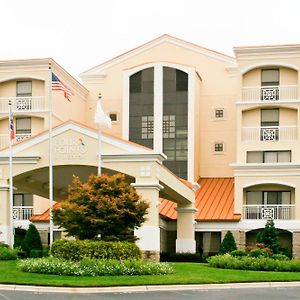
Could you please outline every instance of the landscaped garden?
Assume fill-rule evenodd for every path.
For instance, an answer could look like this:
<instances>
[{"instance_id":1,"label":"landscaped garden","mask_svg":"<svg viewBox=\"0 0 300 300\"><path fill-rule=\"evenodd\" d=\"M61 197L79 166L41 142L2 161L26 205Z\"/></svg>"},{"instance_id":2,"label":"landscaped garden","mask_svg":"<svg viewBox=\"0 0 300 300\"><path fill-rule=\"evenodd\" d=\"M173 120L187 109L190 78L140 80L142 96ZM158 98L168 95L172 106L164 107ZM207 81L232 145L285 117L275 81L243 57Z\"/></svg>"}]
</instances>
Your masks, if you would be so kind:
<instances>
[{"instance_id":1,"label":"landscaped garden","mask_svg":"<svg viewBox=\"0 0 300 300\"><path fill-rule=\"evenodd\" d=\"M163 263L144 261L140 250L134 242L133 229L140 226L145 220L145 216L148 206L146 202L142 201L130 185L119 174L111 177L105 176L94 176L90 178L88 183L84 184L75 178L67 200L63 201L58 209L54 210L54 222L65 229L69 236L76 237L75 240L60 240L53 243L50 250L43 249L39 235L34 225L30 225L28 231L15 239L15 249L0 243L0 283L63 286L107 286L130 285L187 284L275 281L300 281L300 261L292 259L291 254L288 250L280 247L277 232L272 220L268 221L264 229L257 237L257 244L242 250L237 248L233 235L229 230L222 242L219 255L208 258L204 258L197 254L180 254L165 256L166 261L184 261L191 260L197 263L177 262Z\"/></svg>"}]
</instances>

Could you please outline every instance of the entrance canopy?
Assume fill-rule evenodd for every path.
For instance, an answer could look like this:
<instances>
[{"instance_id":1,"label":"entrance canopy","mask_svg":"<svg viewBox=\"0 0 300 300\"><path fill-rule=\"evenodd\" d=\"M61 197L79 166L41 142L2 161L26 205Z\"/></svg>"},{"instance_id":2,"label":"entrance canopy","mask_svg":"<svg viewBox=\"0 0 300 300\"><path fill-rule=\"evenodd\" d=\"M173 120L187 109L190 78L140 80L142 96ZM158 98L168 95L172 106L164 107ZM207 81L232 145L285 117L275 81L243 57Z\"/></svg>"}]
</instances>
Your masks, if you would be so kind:
<instances>
[{"instance_id":1,"label":"entrance canopy","mask_svg":"<svg viewBox=\"0 0 300 300\"><path fill-rule=\"evenodd\" d=\"M175 175L161 164L166 157L163 153L157 153L150 149L103 132L101 139L102 172L111 174L119 172L125 174L134 186L152 187L157 186L162 197L183 205L192 205L194 201L194 191ZM72 175L77 175L84 181L92 174L97 174L98 150L98 131L73 121L69 121L56 127L52 131L52 141L54 188L54 200L65 198L68 186L72 182ZM49 131L44 132L13 145L13 167L14 187L20 190L42 196L47 198L49 193ZM9 175L8 161L9 148L0 150L0 186L6 186Z\"/></svg>"}]
</instances>

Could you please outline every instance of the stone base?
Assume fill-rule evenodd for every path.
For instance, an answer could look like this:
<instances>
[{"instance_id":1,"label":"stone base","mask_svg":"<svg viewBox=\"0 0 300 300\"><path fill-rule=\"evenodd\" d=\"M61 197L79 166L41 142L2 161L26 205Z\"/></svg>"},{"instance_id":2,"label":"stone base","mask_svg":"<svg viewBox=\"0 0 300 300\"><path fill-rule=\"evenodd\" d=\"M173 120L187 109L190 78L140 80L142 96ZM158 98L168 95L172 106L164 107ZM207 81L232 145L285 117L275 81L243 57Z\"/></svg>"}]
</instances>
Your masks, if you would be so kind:
<instances>
[{"instance_id":1,"label":"stone base","mask_svg":"<svg viewBox=\"0 0 300 300\"><path fill-rule=\"evenodd\" d=\"M300 259L300 233L298 230L297 232L293 232L293 258L298 259Z\"/></svg>"},{"instance_id":2,"label":"stone base","mask_svg":"<svg viewBox=\"0 0 300 300\"><path fill-rule=\"evenodd\" d=\"M146 261L152 261L159 262L160 260L160 253L157 251L150 251L146 250L148 251L142 251L142 259Z\"/></svg>"}]
</instances>

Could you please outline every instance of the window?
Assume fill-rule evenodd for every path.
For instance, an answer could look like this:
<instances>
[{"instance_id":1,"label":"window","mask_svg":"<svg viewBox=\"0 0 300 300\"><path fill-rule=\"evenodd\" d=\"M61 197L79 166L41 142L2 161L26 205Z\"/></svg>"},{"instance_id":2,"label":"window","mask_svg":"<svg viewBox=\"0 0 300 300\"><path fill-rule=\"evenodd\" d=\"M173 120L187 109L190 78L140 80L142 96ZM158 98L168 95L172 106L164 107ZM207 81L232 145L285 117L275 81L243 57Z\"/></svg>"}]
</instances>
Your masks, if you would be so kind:
<instances>
[{"instance_id":1,"label":"window","mask_svg":"<svg viewBox=\"0 0 300 300\"><path fill-rule=\"evenodd\" d=\"M31 97L32 95L32 82L30 81L17 81L16 84L16 96L19 97Z\"/></svg>"},{"instance_id":2,"label":"window","mask_svg":"<svg viewBox=\"0 0 300 300\"><path fill-rule=\"evenodd\" d=\"M152 116L142 116L142 127L141 138L144 139L148 139L153 138L153 129L154 117Z\"/></svg>"},{"instance_id":3,"label":"window","mask_svg":"<svg viewBox=\"0 0 300 300\"><path fill-rule=\"evenodd\" d=\"M279 84L279 69L263 69L261 73L261 86L278 86Z\"/></svg>"},{"instance_id":4,"label":"window","mask_svg":"<svg viewBox=\"0 0 300 300\"><path fill-rule=\"evenodd\" d=\"M218 108L216 109L215 110L215 118L218 119L224 118L224 109L222 108Z\"/></svg>"},{"instance_id":5,"label":"window","mask_svg":"<svg viewBox=\"0 0 300 300\"><path fill-rule=\"evenodd\" d=\"M222 143L215 143L214 146L214 151L217 152L223 152L224 150L224 144Z\"/></svg>"},{"instance_id":6,"label":"window","mask_svg":"<svg viewBox=\"0 0 300 300\"><path fill-rule=\"evenodd\" d=\"M261 126L279 126L279 109L262 109L261 112Z\"/></svg>"},{"instance_id":7,"label":"window","mask_svg":"<svg viewBox=\"0 0 300 300\"><path fill-rule=\"evenodd\" d=\"M247 163L276 163L291 162L291 151L251 151L247 152Z\"/></svg>"},{"instance_id":8,"label":"window","mask_svg":"<svg viewBox=\"0 0 300 300\"><path fill-rule=\"evenodd\" d=\"M28 117L24 118L16 118L16 134L31 134L31 118L27 118Z\"/></svg>"},{"instance_id":9,"label":"window","mask_svg":"<svg viewBox=\"0 0 300 300\"><path fill-rule=\"evenodd\" d=\"M163 138L175 138L175 115L164 115L163 118Z\"/></svg>"},{"instance_id":10,"label":"window","mask_svg":"<svg viewBox=\"0 0 300 300\"><path fill-rule=\"evenodd\" d=\"M288 205L291 204L291 192L289 191L247 191L246 196L246 201L247 205L279 205L284 204Z\"/></svg>"},{"instance_id":11,"label":"window","mask_svg":"<svg viewBox=\"0 0 300 300\"><path fill-rule=\"evenodd\" d=\"M16 206L33 206L33 195L31 194L14 194L13 197L13 205Z\"/></svg>"},{"instance_id":12,"label":"window","mask_svg":"<svg viewBox=\"0 0 300 300\"><path fill-rule=\"evenodd\" d=\"M112 122L114 122L118 121L117 118L117 114L115 113L110 113L109 116Z\"/></svg>"}]
</instances>

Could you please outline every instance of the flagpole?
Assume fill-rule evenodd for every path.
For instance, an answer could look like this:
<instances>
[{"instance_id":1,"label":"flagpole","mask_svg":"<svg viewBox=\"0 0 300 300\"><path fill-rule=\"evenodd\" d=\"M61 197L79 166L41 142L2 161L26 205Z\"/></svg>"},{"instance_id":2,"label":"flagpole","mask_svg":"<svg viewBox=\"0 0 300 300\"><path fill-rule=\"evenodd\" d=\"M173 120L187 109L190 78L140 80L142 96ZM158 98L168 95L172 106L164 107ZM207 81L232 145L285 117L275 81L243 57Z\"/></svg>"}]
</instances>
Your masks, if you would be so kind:
<instances>
[{"instance_id":1,"label":"flagpole","mask_svg":"<svg viewBox=\"0 0 300 300\"><path fill-rule=\"evenodd\" d=\"M11 126L11 122L13 122L12 117L12 103L10 99L8 103L9 107L9 191L10 221L10 228L9 232L10 238L10 245L13 249L14 241L14 237L13 218L13 163L12 144L12 130L14 130Z\"/></svg>"},{"instance_id":2,"label":"flagpole","mask_svg":"<svg viewBox=\"0 0 300 300\"><path fill-rule=\"evenodd\" d=\"M51 63L49 63L49 99L48 97L49 104L48 102L49 108L49 216L50 220L49 221L50 245L50 247L53 242L53 221L52 217L53 201L53 165L52 144L52 94L52 74Z\"/></svg>"},{"instance_id":3,"label":"flagpole","mask_svg":"<svg viewBox=\"0 0 300 300\"><path fill-rule=\"evenodd\" d=\"M102 160L101 153L101 124L98 124L98 175L101 175ZM98 100L100 103L101 105L101 101L102 97L101 92L98 96Z\"/></svg>"}]
</instances>

